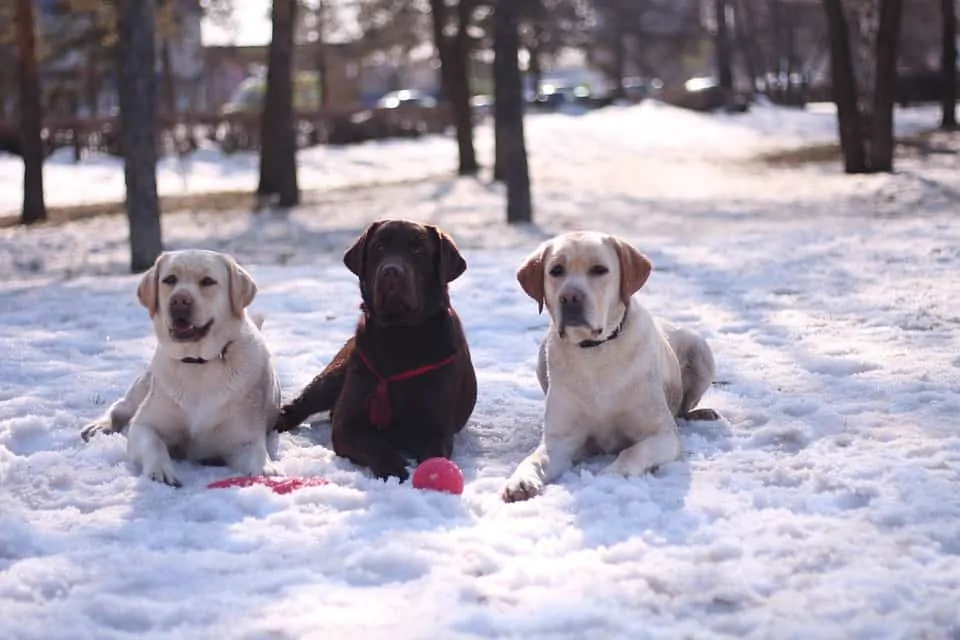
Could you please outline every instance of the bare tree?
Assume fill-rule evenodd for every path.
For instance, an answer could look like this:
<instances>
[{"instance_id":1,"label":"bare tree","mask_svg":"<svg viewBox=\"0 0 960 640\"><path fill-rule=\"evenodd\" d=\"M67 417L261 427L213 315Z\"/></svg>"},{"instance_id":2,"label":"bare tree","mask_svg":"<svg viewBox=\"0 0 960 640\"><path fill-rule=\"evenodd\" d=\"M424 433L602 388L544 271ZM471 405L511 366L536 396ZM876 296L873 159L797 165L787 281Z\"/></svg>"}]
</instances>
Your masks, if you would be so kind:
<instances>
[{"instance_id":1,"label":"bare tree","mask_svg":"<svg viewBox=\"0 0 960 640\"><path fill-rule=\"evenodd\" d=\"M153 3L140 0L117 0L117 14L119 43L119 92L121 148L123 153L126 188L126 208L130 230L131 268L133 272L143 271L151 267L162 250L162 239L156 177L157 150L156 145L157 133L155 55L155 23Z\"/></svg>"},{"instance_id":2,"label":"bare tree","mask_svg":"<svg viewBox=\"0 0 960 640\"><path fill-rule=\"evenodd\" d=\"M456 0L456 21L453 36L447 35L450 20L449 9L445 0L430 0L430 5L434 43L441 65L441 79L442 93L451 110L455 127L459 156L458 175L474 175L480 170L476 157L473 135L473 116L471 104L470 69L469 61L472 47L469 32L472 14L477 0Z\"/></svg>"},{"instance_id":3,"label":"bare tree","mask_svg":"<svg viewBox=\"0 0 960 640\"><path fill-rule=\"evenodd\" d=\"M173 119L176 111L176 91L170 44L171 37L176 28L177 14L176 4L167 0L157 0L158 18L163 18L158 23L157 34L160 40L160 45L159 49L161 70L162 102L164 114L168 119Z\"/></svg>"},{"instance_id":4,"label":"bare tree","mask_svg":"<svg viewBox=\"0 0 960 640\"><path fill-rule=\"evenodd\" d=\"M942 111L941 128L947 130L956 130L958 125L956 115L957 89L957 46L956 42L957 34L957 20L955 0L941 0L942 35L941 68L943 86L942 99Z\"/></svg>"},{"instance_id":5,"label":"bare tree","mask_svg":"<svg viewBox=\"0 0 960 640\"><path fill-rule=\"evenodd\" d=\"M522 79L519 64L519 8L516 0L497 0L494 18L494 47L495 53L494 70L495 98L497 107L495 127L502 134L497 136L497 145L503 145L504 178L507 189L507 223L532 222L532 205L528 164L524 136L523 113L524 108Z\"/></svg>"},{"instance_id":6,"label":"bare tree","mask_svg":"<svg viewBox=\"0 0 960 640\"><path fill-rule=\"evenodd\" d=\"M715 46L715 58L719 87L730 92L733 88L732 61L731 56L730 37L727 18L727 0L714 0L714 10L716 23Z\"/></svg>"},{"instance_id":7,"label":"bare tree","mask_svg":"<svg viewBox=\"0 0 960 640\"><path fill-rule=\"evenodd\" d=\"M300 196L297 178L295 116L293 105L293 54L297 4L296 0L273 0L272 11L272 38L269 46L266 96L261 118L260 174L257 195L262 198L278 196L277 205L284 208L299 205Z\"/></svg>"},{"instance_id":8,"label":"bare tree","mask_svg":"<svg viewBox=\"0 0 960 640\"><path fill-rule=\"evenodd\" d=\"M19 83L21 151L24 163L23 198L21 216L21 224L32 224L46 219L46 209L44 200L43 173L42 110L36 48L34 8L32 0L17 0L15 20L16 24L19 56Z\"/></svg>"},{"instance_id":9,"label":"bare tree","mask_svg":"<svg viewBox=\"0 0 960 640\"><path fill-rule=\"evenodd\" d=\"M893 158L895 148L893 110L896 94L896 65L903 4L903 0L881 0L879 21L876 39L874 97L872 113L870 149L870 172L889 172L893 170Z\"/></svg>"},{"instance_id":10,"label":"bare tree","mask_svg":"<svg viewBox=\"0 0 960 640\"><path fill-rule=\"evenodd\" d=\"M326 109L330 104L330 91L327 44L327 27L330 20L328 8L326 5L329 0L317 0L310 10L314 21L313 30L315 37L313 44L313 54L314 68L318 77L318 88L320 96L320 106Z\"/></svg>"},{"instance_id":11,"label":"bare tree","mask_svg":"<svg viewBox=\"0 0 960 640\"><path fill-rule=\"evenodd\" d=\"M894 146L893 129L893 107L895 95L897 46L902 12L902 0L879 0L879 16L872 51L873 69L862 69L858 81L850 39L850 27L842 0L823 0L830 35L832 90L837 109L841 147L844 159L844 168L847 173L868 173L892 170Z\"/></svg>"},{"instance_id":12,"label":"bare tree","mask_svg":"<svg viewBox=\"0 0 960 640\"><path fill-rule=\"evenodd\" d=\"M831 78L833 98L837 108L839 135L846 173L864 173L867 169L867 159L860 131L861 124L857 90L850 44L849 29L841 0L822 0L827 17L830 35L831 61Z\"/></svg>"}]
</instances>

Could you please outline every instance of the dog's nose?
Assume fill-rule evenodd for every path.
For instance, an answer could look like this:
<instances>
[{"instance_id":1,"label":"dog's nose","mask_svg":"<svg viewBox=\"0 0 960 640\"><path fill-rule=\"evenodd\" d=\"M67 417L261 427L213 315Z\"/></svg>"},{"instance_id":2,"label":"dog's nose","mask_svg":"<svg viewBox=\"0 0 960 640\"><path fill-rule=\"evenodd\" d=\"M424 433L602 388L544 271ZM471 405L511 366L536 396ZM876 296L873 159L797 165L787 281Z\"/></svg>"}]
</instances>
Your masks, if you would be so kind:
<instances>
[{"instance_id":1,"label":"dog's nose","mask_svg":"<svg viewBox=\"0 0 960 640\"><path fill-rule=\"evenodd\" d=\"M379 270L379 278L382 284L391 289L400 284L405 277L405 270L401 265L394 263L386 263L381 266Z\"/></svg>"},{"instance_id":2,"label":"dog's nose","mask_svg":"<svg viewBox=\"0 0 960 640\"><path fill-rule=\"evenodd\" d=\"M567 307L582 306L584 299L583 293L578 290L572 289L561 292L559 296L559 301L562 306Z\"/></svg>"},{"instance_id":3,"label":"dog's nose","mask_svg":"<svg viewBox=\"0 0 960 640\"><path fill-rule=\"evenodd\" d=\"M189 314L191 312L194 301L191 295L187 292L182 291L173 294L169 301L169 308L172 315L180 316Z\"/></svg>"}]
</instances>

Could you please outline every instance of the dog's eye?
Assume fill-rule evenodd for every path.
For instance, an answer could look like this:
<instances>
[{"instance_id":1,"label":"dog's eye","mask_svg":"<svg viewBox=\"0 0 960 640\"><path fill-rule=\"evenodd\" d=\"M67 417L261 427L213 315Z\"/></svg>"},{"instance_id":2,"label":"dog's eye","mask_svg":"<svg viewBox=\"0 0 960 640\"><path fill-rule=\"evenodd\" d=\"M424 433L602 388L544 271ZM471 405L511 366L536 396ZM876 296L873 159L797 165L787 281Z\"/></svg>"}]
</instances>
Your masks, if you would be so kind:
<instances>
[{"instance_id":1,"label":"dog's eye","mask_svg":"<svg viewBox=\"0 0 960 640\"><path fill-rule=\"evenodd\" d=\"M200 287L207 287L212 286L218 283L212 278L208 276L203 278L200 282Z\"/></svg>"},{"instance_id":2,"label":"dog's eye","mask_svg":"<svg viewBox=\"0 0 960 640\"><path fill-rule=\"evenodd\" d=\"M162 282L163 284L171 286L176 285L177 281L177 279L175 275L169 275L163 279Z\"/></svg>"},{"instance_id":3,"label":"dog's eye","mask_svg":"<svg viewBox=\"0 0 960 640\"><path fill-rule=\"evenodd\" d=\"M553 277L562 277L565 272L564 266L557 264L552 267L549 272L549 275Z\"/></svg>"},{"instance_id":4,"label":"dog's eye","mask_svg":"<svg viewBox=\"0 0 960 640\"><path fill-rule=\"evenodd\" d=\"M378 241L374 243L373 244L371 248L371 249L376 252L383 252L385 248L383 242Z\"/></svg>"},{"instance_id":5,"label":"dog's eye","mask_svg":"<svg viewBox=\"0 0 960 640\"><path fill-rule=\"evenodd\" d=\"M595 265L590 269L589 274L592 276L601 276L609 273L609 269L605 266L601 265Z\"/></svg>"}]
</instances>

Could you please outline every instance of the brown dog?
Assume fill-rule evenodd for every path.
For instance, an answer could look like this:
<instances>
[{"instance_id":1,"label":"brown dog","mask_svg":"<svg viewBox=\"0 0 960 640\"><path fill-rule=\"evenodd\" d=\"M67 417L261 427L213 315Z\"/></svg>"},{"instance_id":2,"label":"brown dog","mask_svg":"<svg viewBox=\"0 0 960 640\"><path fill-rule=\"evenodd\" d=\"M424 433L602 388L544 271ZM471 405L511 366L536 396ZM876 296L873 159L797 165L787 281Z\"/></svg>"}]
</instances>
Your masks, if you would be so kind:
<instances>
[{"instance_id":1,"label":"brown dog","mask_svg":"<svg viewBox=\"0 0 960 640\"><path fill-rule=\"evenodd\" d=\"M436 227L396 220L373 223L344 255L344 264L359 277L363 312L354 335L327 366L292 402L283 407L277 423L277 431L293 429L314 413L331 410L333 448L337 454L369 468L379 477L408 478L406 454L420 461L432 457L451 457L454 434L462 429L474 409L477 392L476 375L459 318L449 303L448 284L465 272L466 264L451 238Z\"/></svg>"}]
</instances>

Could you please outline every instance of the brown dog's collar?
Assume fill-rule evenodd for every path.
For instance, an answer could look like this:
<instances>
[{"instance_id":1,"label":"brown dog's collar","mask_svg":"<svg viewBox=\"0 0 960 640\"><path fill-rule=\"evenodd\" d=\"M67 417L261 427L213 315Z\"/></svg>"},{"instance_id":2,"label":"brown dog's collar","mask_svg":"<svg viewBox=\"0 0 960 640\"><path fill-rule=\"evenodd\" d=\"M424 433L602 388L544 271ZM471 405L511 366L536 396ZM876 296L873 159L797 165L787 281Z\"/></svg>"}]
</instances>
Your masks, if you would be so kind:
<instances>
[{"instance_id":1,"label":"brown dog's collar","mask_svg":"<svg viewBox=\"0 0 960 640\"><path fill-rule=\"evenodd\" d=\"M377 386L370 400L369 409L369 417L372 424L377 427L383 429L389 427L392 420L392 411L389 396L389 383L398 382L421 376L444 367L454 362L460 353L459 349L443 360L418 367L387 377L382 376L377 370L370 359L358 348L356 353L364 365L377 380Z\"/></svg>"},{"instance_id":2,"label":"brown dog's collar","mask_svg":"<svg viewBox=\"0 0 960 640\"><path fill-rule=\"evenodd\" d=\"M187 357L180 360L181 363L190 364L198 364L200 365L205 364L210 361L204 358L196 357ZM232 342L233 341L227 342L219 354L216 359L220 360L224 360L227 351Z\"/></svg>"},{"instance_id":3,"label":"brown dog's collar","mask_svg":"<svg viewBox=\"0 0 960 640\"><path fill-rule=\"evenodd\" d=\"M582 348L593 348L615 339L621 334L628 315L629 305L628 305L619 324L609 336L601 340L585 340L578 343L578 346Z\"/></svg>"}]
</instances>

